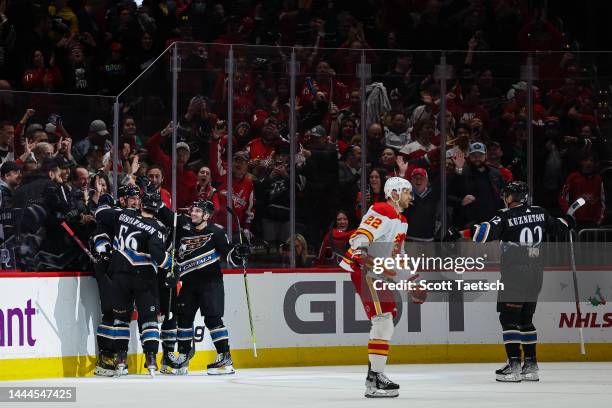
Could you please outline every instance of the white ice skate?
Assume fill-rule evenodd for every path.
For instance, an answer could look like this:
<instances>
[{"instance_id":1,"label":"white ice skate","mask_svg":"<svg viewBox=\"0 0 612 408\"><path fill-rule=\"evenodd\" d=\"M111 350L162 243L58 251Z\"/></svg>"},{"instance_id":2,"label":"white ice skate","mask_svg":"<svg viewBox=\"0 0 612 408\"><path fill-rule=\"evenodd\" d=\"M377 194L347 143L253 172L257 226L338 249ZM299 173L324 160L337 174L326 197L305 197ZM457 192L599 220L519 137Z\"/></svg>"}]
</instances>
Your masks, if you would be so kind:
<instances>
[{"instance_id":1,"label":"white ice skate","mask_svg":"<svg viewBox=\"0 0 612 408\"><path fill-rule=\"evenodd\" d=\"M539 381L538 373L539 369L535 358L525 358L525 360L521 372L521 379L524 381L530 381L535 382Z\"/></svg>"},{"instance_id":2,"label":"white ice skate","mask_svg":"<svg viewBox=\"0 0 612 408\"><path fill-rule=\"evenodd\" d=\"M506 365L496 371L496 381L501 382L521 382L521 372L520 359L516 358L511 358Z\"/></svg>"}]
</instances>

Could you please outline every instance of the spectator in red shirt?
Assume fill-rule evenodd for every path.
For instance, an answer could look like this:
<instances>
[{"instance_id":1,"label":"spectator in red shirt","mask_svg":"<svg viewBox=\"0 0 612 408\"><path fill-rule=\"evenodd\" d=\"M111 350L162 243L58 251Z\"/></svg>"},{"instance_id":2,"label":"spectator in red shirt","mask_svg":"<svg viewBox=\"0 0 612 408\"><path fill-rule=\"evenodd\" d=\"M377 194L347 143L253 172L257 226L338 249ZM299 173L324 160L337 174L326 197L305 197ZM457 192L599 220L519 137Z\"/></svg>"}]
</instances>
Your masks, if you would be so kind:
<instances>
[{"instance_id":1,"label":"spectator in red shirt","mask_svg":"<svg viewBox=\"0 0 612 408\"><path fill-rule=\"evenodd\" d=\"M215 209L220 209L219 197L219 193L212 185L212 173L210 168L206 166L202 166L199 170L197 176L198 178L198 182L196 186L196 193L197 199L206 200L213 202Z\"/></svg>"},{"instance_id":2,"label":"spectator in red shirt","mask_svg":"<svg viewBox=\"0 0 612 408\"><path fill-rule=\"evenodd\" d=\"M423 156L437 147L432 142L433 136L434 138L435 126L433 120L427 119L420 119L415 125L413 129L413 141L404 146L400 151L400 153L406 156L409 160L413 160Z\"/></svg>"},{"instance_id":3,"label":"spectator in red shirt","mask_svg":"<svg viewBox=\"0 0 612 408\"><path fill-rule=\"evenodd\" d=\"M171 195L168 190L162 187L164 180L164 175L162 167L158 165L151 165L147 170L146 175L149 180L154 188L156 192L160 194L163 201L167 208L172 208L171 201Z\"/></svg>"},{"instance_id":4,"label":"spectator in red shirt","mask_svg":"<svg viewBox=\"0 0 612 408\"><path fill-rule=\"evenodd\" d=\"M506 184L513 181L513 175L511 171L507 168L502 165L503 150L498 142L492 141L487 144L486 148L487 154L487 165L491 167L497 168L500 172L503 180Z\"/></svg>"},{"instance_id":5,"label":"spectator in red shirt","mask_svg":"<svg viewBox=\"0 0 612 408\"><path fill-rule=\"evenodd\" d=\"M574 215L579 229L586 228L594 228L599 226L603 220L605 209L605 194L601 176L596 173L596 158L594 153L590 151L586 151L583 155L580 164L580 170L572 173L568 176L562 189L559 199L559 203L564 214L573 202L581 196L586 200L586 204L576 211Z\"/></svg>"},{"instance_id":6,"label":"spectator in red shirt","mask_svg":"<svg viewBox=\"0 0 612 408\"><path fill-rule=\"evenodd\" d=\"M479 87L476 83L472 83L465 88L465 93L463 99L463 103L459 104L449 104L449 109L454 115L457 122L470 124L474 118L478 118L483 124L484 129L489 129L489 125L490 119L489 114L480 102L480 94Z\"/></svg>"},{"instance_id":7,"label":"spectator in red shirt","mask_svg":"<svg viewBox=\"0 0 612 408\"><path fill-rule=\"evenodd\" d=\"M22 82L24 89L34 91L53 91L62 85L63 82L61 73L57 67L48 63L45 56L41 50L34 50L32 57L32 67L25 72L22 77Z\"/></svg>"},{"instance_id":8,"label":"spectator in red shirt","mask_svg":"<svg viewBox=\"0 0 612 408\"><path fill-rule=\"evenodd\" d=\"M273 117L269 117L264 121L264 125L262 131L262 136L252 140L246 145L245 149L249 156L249 164L253 170L253 174L258 175L268 166L273 153L281 139L278 121Z\"/></svg>"},{"instance_id":9,"label":"spectator in red shirt","mask_svg":"<svg viewBox=\"0 0 612 408\"><path fill-rule=\"evenodd\" d=\"M330 66L328 62L324 61L320 61L317 65L315 78L307 78L302 88L300 105L307 111L314 110L313 102L317 93L322 93L328 101L332 102L341 110L350 107L350 94L349 87L335 78L336 73Z\"/></svg>"},{"instance_id":10,"label":"spectator in red shirt","mask_svg":"<svg viewBox=\"0 0 612 408\"><path fill-rule=\"evenodd\" d=\"M349 230L349 220L347 212L341 210L336 213L334 225L330 231L325 236L319 251L318 257L316 261L317 266L337 266L338 264L337 258L338 254L344 254L349 246L349 239L353 232L353 230Z\"/></svg>"},{"instance_id":11,"label":"spectator in red shirt","mask_svg":"<svg viewBox=\"0 0 612 408\"><path fill-rule=\"evenodd\" d=\"M249 156L247 152L240 151L233 154L232 171L232 185L233 195L231 204L234 211L239 218L244 234L249 241L252 238L251 227L255 214L254 205L254 196L253 181L251 176L247 173ZM216 223L225 226L226 230L232 230L235 234L237 231L237 223L233 222L233 226L227 226L227 213L226 206L229 205L227 198L228 193L227 174L219 188L219 209L214 215L214 219Z\"/></svg>"},{"instance_id":12,"label":"spectator in red shirt","mask_svg":"<svg viewBox=\"0 0 612 408\"><path fill-rule=\"evenodd\" d=\"M197 177L195 173L186 166L189 160L190 154L190 149L188 145L182 141L176 144L177 158L177 179L176 204L177 208L184 208L189 206L193 201L194 193L197 182ZM172 175L172 157L165 152L161 147L164 139L171 135L173 125L171 121L162 131L155 134L147 141L146 145L150 156L153 162L161 166L164 174ZM171 182L171 177L166 177L163 182L162 186L168 190L172 189Z\"/></svg>"},{"instance_id":13,"label":"spectator in red shirt","mask_svg":"<svg viewBox=\"0 0 612 408\"><path fill-rule=\"evenodd\" d=\"M502 120L511 126L518 122L526 120L527 116L526 106L527 100L527 92L528 86L526 82L522 81L512 85L513 90L510 90L508 99L511 101L503 108ZM533 120L536 122L543 120L545 112L543 106L534 99L533 106ZM537 88L533 86L533 91L535 94Z\"/></svg>"}]
</instances>

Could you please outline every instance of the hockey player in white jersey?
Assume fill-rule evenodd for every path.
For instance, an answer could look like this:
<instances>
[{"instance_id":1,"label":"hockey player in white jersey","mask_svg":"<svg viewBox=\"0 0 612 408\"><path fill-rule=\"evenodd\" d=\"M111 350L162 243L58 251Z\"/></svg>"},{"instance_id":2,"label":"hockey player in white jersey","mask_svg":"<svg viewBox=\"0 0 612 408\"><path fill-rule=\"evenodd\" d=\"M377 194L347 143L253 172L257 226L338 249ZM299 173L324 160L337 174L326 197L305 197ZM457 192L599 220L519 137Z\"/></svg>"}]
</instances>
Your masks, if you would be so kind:
<instances>
[{"instance_id":1,"label":"hockey player in white jersey","mask_svg":"<svg viewBox=\"0 0 612 408\"><path fill-rule=\"evenodd\" d=\"M364 306L365 311L372 324L368 344L369 367L366 382L365 396L369 398L384 397L397 397L399 393L399 386L387 378L384 372L389 351L389 343L394 330L393 318L397 312L396 294L390 290L375 290L374 281L378 279L393 280L398 276L396 271L387 269L378 277L372 270L372 260L374 256L394 257L398 254L403 254L403 250L408 224L401 212L410 205L413 198L411 182L399 177L391 177L385 182L384 191L387 201L376 203L370 207L350 239L350 247L340 264L342 268L350 272L356 290ZM412 301L422 303L424 293L411 293Z\"/></svg>"}]
</instances>

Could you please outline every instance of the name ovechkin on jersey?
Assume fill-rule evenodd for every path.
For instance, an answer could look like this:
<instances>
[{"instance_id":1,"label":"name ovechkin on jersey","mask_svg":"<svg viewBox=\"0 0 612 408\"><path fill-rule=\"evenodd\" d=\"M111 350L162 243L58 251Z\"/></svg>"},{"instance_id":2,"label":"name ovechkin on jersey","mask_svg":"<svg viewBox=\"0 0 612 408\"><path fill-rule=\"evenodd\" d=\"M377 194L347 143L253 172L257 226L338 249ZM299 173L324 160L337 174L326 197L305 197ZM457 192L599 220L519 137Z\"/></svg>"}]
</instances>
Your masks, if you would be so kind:
<instances>
[{"instance_id":1,"label":"name ovechkin on jersey","mask_svg":"<svg viewBox=\"0 0 612 408\"><path fill-rule=\"evenodd\" d=\"M545 215L543 214L528 214L530 215L526 215L510 218L508 218L508 222L509 226L513 226L520 225L528 223L540 222L544 222L545 220Z\"/></svg>"}]
</instances>

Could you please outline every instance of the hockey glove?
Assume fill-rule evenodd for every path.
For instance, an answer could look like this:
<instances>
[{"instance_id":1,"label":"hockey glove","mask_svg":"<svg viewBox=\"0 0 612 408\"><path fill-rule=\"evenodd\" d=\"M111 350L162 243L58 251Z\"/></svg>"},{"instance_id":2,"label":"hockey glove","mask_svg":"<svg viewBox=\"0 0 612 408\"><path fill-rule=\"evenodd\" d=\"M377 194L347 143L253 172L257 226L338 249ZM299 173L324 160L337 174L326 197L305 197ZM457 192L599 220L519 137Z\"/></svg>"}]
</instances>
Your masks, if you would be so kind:
<instances>
[{"instance_id":1,"label":"hockey glove","mask_svg":"<svg viewBox=\"0 0 612 408\"><path fill-rule=\"evenodd\" d=\"M165 279L165 286L168 288L175 288L179 280L179 276L171 270L168 270Z\"/></svg>"},{"instance_id":2,"label":"hockey glove","mask_svg":"<svg viewBox=\"0 0 612 408\"><path fill-rule=\"evenodd\" d=\"M576 221L574 216L569 214L566 214L561 217L567 224L568 225L568 229L573 230L576 226Z\"/></svg>"},{"instance_id":3,"label":"hockey glove","mask_svg":"<svg viewBox=\"0 0 612 408\"><path fill-rule=\"evenodd\" d=\"M244 244L238 244L234 249L234 253L236 257L237 258L241 260L248 259L251 253L250 248L248 245Z\"/></svg>"},{"instance_id":4,"label":"hockey glove","mask_svg":"<svg viewBox=\"0 0 612 408\"><path fill-rule=\"evenodd\" d=\"M420 288L418 284L412 290L408 290L408 295L409 295L412 302L416 304L420 304L424 303L427 297L427 291L423 289ZM417 274L412 276L408 281L415 282L417 278L418 280L419 275Z\"/></svg>"},{"instance_id":5,"label":"hockey glove","mask_svg":"<svg viewBox=\"0 0 612 408\"><path fill-rule=\"evenodd\" d=\"M452 242L456 241L463 236L461 234L455 227L449 227L446 232L446 233L443 238L444 243L445 242Z\"/></svg>"},{"instance_id":6,"label":"hockey glove","mask_svg":"<svg viewBox=\"0 0 612 408\"><path fill-rule=\"evenodd\" d=\"M108 243L98 248L94 247L92 247L92 251L91 251L94 258L95 263L107 263L110 261L112 253L112 247Z\"/></svg>"}]
</instances>

